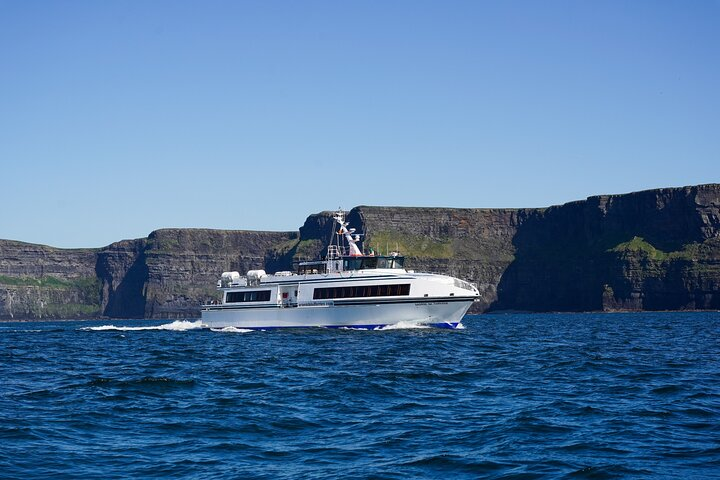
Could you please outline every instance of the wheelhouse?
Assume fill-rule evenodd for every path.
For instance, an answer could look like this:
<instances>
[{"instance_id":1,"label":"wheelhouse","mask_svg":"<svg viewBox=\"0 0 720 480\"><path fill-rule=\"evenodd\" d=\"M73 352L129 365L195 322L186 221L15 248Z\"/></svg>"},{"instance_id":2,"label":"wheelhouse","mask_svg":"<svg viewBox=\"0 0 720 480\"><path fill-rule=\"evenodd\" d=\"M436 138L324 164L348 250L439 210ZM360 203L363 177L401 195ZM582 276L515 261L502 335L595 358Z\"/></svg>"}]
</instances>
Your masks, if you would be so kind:
<instances>
[{"instance_id":1,"label":"wheelhouse","mask_svg":"<svg viewBox=\"0 0 720 480\"><path fill-rule=\"evenodd\" d=\"M318 261L300 261L294 263L295 271L298 275L324 274L343 271L351 271L377 269L404 269L404 257L398 255L376 256L372 255L352 256L344 256L337 258Z\"/></svg>"},{"instance_id":2,"label":"wheelhouse","mask_svg":"<svg viewBox=\"0 0 720 480\"><path fill-rule=\"evenodd\" d=\"M363 256L359 257L343 257L343 271L353 270L376 269L402 269L404 266L404 257L400 256Z\"/></svg>"}]
</instances>

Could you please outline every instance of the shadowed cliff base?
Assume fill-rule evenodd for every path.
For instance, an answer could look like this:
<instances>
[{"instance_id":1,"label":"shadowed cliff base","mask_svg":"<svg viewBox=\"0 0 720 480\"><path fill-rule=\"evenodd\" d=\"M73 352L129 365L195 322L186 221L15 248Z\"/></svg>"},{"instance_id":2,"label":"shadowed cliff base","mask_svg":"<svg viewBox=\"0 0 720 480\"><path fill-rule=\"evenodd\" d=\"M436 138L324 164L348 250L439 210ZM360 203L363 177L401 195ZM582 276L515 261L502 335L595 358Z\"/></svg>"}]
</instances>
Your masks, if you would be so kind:
<instances>
[{"instance_id":1,"label":"shadowed cliff base","mask_svg":"<svg viewBox=\"0 0 720 480\"><path fill-rule=\"evenodd\" d=\"M348 213L348 221L362 235L363 245L376 251L399 250L406 256L409 269L449 274L476 283L482 296L470 311L579 311L720 309L720 184L710 184L688 187L658 189L620 195L605 195L542 209L466 209L357 206ZM330 240L334 225L329 211L310 215L298 232L268 232L198 229L165 229L152 232L147 238L120 241L101 249L64 249L0 239L0 319L117 317L122 318L173 318L198 317L200 304L217 297L215 284L221 272L262 268L271 272L291 269L294 260L320 256Z\"/></svg>"},{"instance_id":2,"label":"shadowed cliff base","mask_svg":"<svg viewBox=\"0 0 720 480\"><path fill-rule=\"evenodd\" d=\"M695 187L652 190L623 195L591 197L587 200L531 212L520 224L513 240L515 259L504 273L498 286L498 299L490 308L538 311L653 310L720 309L720 246L719 229L720 185L704 185Z\"/></svg>"}]
</instances>

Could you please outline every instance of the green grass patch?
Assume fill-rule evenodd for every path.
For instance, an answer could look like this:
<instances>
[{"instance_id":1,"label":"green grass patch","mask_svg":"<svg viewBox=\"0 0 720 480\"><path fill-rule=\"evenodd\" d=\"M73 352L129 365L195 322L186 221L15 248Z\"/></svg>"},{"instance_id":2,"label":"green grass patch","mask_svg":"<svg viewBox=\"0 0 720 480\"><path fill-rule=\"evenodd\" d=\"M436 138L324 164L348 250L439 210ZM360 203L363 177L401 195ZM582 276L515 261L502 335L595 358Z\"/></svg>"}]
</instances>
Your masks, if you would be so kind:
<instances>
[{"instance_id":1,"label":"green grass patch","mask_svg":"<svg viewBox=\"0 0 720 480\"><path fill-rule=\"evenodd\" d=\"M625 253L639 253L647 258L658 261L677 261L700 262L714 261L720 259L720 238L713 238L700 243L695 242L687 244L680 250L669 252L665 252L656 248L641 237L634 236L631 240L619 244L613 248L609 249L608 252Z\"/></svg>"},{"instance_id":2,"label":"green grass patch","mask_svg":"<svg viewBox=\"0 0 720 480\"><path fill-rule=\"evenodd\" d=\"M440 258L444 259L454 257L454 251L452 245L452 239L441 240L433 239L425 236L409 235L397 232L385 231L378 231L368 236L365 248L372 248L378 253L386 253L386 250L393 251L399 250L402 255L419 258Z\"/></svg>"},{"instance_id":3,"label":"green grass patch","mask_svg":"<svg viewBox=\"0 0 720 480\"><path fill-rule=\"evenodd\" d=\"M300 244L300 240L296 239L291 239L279 243L274 245L272 249L275 253L279 255L283 255L287 253Z\"/></svg>"},{"instance_id":4,"label":"green grass patch","mask_svg":"<svg viewBox=\"0 0 720 480\"><path fill-rule=\"evenodd\" d=\"M304 258L313 259L320 254L324 254L324 252L319 252L322 247L322 242L316 238L311 240L302 240L297 243L297 247L295 255L295 258Z\"/></svg>"},{"instance_id":5,"label":"green grass patch","mask_svg":"<svg viewBox=\"0 0 720 480\"><path fill-rule=\"evenodd\" d=\"M608 251L619 253L625 253L629 252L640 253L654 260L662 261L668 259L668 253L662 251L656 248L641 237L634 236L631 240L621 243Z\"/></svg>"},{"instance_id":6,"label":"green grass patch","mask_svg":"<svg viewBox=\"0 0 720 480\"><path fill-rule=\"evenodd\" d=\"M35 277L15 277L0 275L0 284L16 286L32 286L54 288L59 289L72 288L73 285L71 281L64 280L49 276L45 276L37 278Z\"/></svg>"},{"instance_id":7,"label":"green grass patch","mask_svg":"<svg viewBox=\"0 0 720 480\"><path fill-rule=\"evenodd\" d=\"M100 280L95 277L82 277L74 279L60 279L52 276L34 277L19 277L0 275L0 285L22 287L35 287L44 289L63 290L73 290L81 292L81 297L90 304L99 306L100 302Z\"/></svg>"}]
</instances>

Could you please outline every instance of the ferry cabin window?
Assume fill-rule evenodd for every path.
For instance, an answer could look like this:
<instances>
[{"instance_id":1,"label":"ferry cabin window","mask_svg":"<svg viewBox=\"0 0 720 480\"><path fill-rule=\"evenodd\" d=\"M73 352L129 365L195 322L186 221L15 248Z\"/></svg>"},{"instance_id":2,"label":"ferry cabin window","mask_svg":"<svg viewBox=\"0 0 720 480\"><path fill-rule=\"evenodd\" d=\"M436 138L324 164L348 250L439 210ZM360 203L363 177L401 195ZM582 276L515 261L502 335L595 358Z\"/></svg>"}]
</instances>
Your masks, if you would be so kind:
<instances>
[{"instance_id":1,"label":"ferry cabin window","mask_svg":"<svg viewBox=\"0 0 720 480\"><path fill-rule=\"evenodd\" d=\"M226 298L226 303L256 302L263 301L269 301L271 292L270 290L264 290L260 291L250 291L228 292Z\"/></svg>"},{"instance_id":2,"label":"ferry cabin window","mask_svg":"<svg viewBox=\"0 0 720 480\"><path fill-rule=\"evenodd\" d=\"M410 284L394 284L392 285L376 285L354 286L339 287L319 288L314 289L313 295L313 299L328 299L347 298L370 297L405 296L409 295L410 288Z\"/></svg>"}]
</instances>

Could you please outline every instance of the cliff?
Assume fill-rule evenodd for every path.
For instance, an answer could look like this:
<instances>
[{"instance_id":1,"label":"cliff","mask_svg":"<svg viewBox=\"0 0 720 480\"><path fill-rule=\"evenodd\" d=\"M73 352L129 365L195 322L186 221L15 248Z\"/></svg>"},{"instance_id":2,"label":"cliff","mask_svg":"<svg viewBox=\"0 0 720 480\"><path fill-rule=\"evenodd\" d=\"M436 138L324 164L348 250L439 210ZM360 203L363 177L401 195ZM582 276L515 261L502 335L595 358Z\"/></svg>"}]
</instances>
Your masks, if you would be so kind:
<instances>
[{"instance_id":1,"label":"cliff","mask_svg":"<svg viewBox=\"0 0 720 480\"><path fill-rule=\"evenodd\" d=\"M95 270L97 250L91 249L59 249L47 246L14 241L0 240L0 318L10 319L75 317L80 318L97 316L101 313L99 285Z\"/></svg>"},{"instance_id":2,"label":"cliff","mask_svg":"<svg viewBox=\"0 0 720 480\"><path fill-rule=\"evenodd\" d=\"M480 292L480 301L474 305L474 311L485 311L491 308L498 298L498 286L508 266L513 262L516 249L513 242L520 224L530 210L492 209L401 208L360 206L351 211L348 217L351 224L362 226L357 230L365 234L365 247L370 247L379 252L399 251L406 256L406 267L419 271L441 272L470 281L476 285Z\"/></svg>"},{"instance_id":3,"label":"cliff","mask_svg":"<svg viewBox=\"0 0 720 480\"><path fill-rule=\"evenodd\" d=\"M192 316L199 316L199 305L203 302L218 298L216 284L222 271L234 271L245 272L251 269L267 268L272 271L283 269L282 257L297 244L297 232L264 232L185 229L166 229L155 231L149 236L144 253L147 276L144 299L144 316L148 318L174 318Z\"/></svg>"},{"instance_id":4,"label":"cliff","mask_svg":"<svg viewBox=\"0 0 720 480\"><path fill-rule=\"evenodd\" d=\"M411 269L446 273L475 282L481 293L481 301L472 306L475 312L504 310L547 311L720 309L720 184L651 190L621 195L605 195L542 209L484 209L406 208L359 206L349 212L347 221L361 233L365 246L382 252L398 250L407 256L406 266ZM61 249L0 239L0 318L71 318L101 316L128 318L173 318L198 316L200 303L216 297L215 283L221 271L263 268L270 272L290 269L293 260L318 257L330 240L334 226L330 211L310 215L298 232L264 232L197 229L165 229L152 232L147 238L121 241L100 249Z\"/></svg>"},{"instance_id":5,"label":"cliff","mask_svg":"<svg viewBox=\"0 0 720 480\"><path fill-rule=\"evenodd\" d=\"M409 257L406 263L419 270L442 271L473 281L480 289L481 301L474 305L474 311L502 310L551 311L710 309L720 309L720 184L710 184L691 187L651 190L622 195L606 195L543 209L406 209L358 207L348 216L361 225L367 242L376 249L398 248Z\"/></svg>"},{"instance_id":6,"label":"cliff","mask_svg":"<svg viewBox=\"0 0 720 480\"><path fill-rule=\"evenodd\" d=\"M262 232L197 229L165 229L152 232L147 238L120 241L101 249L61 249L0 239L0 319L69 318L109 317L122 318L178 318L199 316L199 305L217 296L215 285L221 272L231 270L245 271L254 268L285 266L298 241L297 232Z\"/></svg>"}]
</instances>

